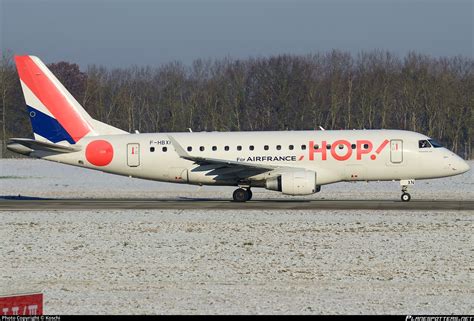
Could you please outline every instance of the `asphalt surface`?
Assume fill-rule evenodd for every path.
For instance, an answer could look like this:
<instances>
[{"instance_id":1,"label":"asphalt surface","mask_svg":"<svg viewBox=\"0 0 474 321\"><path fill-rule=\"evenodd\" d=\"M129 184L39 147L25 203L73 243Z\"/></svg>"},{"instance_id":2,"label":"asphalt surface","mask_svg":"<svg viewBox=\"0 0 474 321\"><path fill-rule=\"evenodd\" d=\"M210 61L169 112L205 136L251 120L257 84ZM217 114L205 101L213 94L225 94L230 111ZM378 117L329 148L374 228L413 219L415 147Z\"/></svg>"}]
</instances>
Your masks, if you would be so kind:
<instances>
[{"instance_id":1,"label":"asphalt surface","mask_svg":"<svg viewBox=\"0 0 474 321\"><path fill-rule=\"evenodd\" d=\"M326 210L330 209L349 210L356 210L360 209L369 210L474 210L474 201L450 200L413 200L406 202L391 200L254 200L244 203L240 203L227 200L203 199L190 199L186 198L176 199L46 199L21 197L0 198L0 211L29 210L78 210L101 209L167 209L198 210L207 209L230 210L269 210Z\"/></svg>"}]
</instances>

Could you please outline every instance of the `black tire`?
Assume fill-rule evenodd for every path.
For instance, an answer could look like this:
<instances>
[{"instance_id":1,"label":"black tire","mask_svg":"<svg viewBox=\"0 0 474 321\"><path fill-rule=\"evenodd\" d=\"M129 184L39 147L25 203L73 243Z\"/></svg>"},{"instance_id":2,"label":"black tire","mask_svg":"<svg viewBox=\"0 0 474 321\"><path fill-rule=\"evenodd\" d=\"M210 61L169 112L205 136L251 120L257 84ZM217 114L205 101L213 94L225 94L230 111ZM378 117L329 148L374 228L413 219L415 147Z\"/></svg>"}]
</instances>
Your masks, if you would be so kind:
<instances>
[{"instance_id":1,"label":"black tire","mask_svg":"<svg viewBox=\"0 0 474 321\"><path fill-rule=\"evenodd\" d=\"M249 189L247 189L248 194L248 198L247 201L251 200L253 195L252 191Z\"/></svg>"},{"instance_id":2,"label":"black tire","mask_svg":"<svg viewBox=\"0 0 474 321\"><path fill-rule=\"evenodd\" d=\"M401 195L401 199L403 202L407 202L411 200L411 197L409 193L404 193Z\"/></svg>"},{"instance_id":3,"label":"black tire","mask_svg":"<svg viewBox=\"0 0 474 321\"><path fill-rule=\"evenodd\" d=\"M233 194L233 200L236 202L246 202L249 198L249 194L246 189L238 188L240 189L236 189Z\"/></svg>"}]
</instances>

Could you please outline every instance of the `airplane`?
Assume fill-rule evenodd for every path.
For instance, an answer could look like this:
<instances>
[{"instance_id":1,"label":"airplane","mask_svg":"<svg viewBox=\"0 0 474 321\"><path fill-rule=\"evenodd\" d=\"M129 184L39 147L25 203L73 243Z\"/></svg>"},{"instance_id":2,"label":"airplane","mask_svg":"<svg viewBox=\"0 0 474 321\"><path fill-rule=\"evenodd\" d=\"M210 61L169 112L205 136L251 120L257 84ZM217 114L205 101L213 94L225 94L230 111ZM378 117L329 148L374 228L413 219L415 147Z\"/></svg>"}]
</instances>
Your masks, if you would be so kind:
<instances>
[{"instance_id":1,"label":"airplane","mask_svg":"<svg viewBox=\"0 0 474 321\"><path fill-rule=\"evenodd\" d=\"M92 118L52 73L40 59L34 56L15 56L15 61L35 139L11 138L7 147L11 151L32 157L125 176L151 180L186 184L205 185L236 186L233 196L235 202L245 202L252 199L252 188L263 188L289 195L310 195L321 191L321 186L339 182L372 181L399 181L402 189L401 201L406 202L412 199L407 188L415 184L415 180L447 177L467 172L471 168L464 160L431 138L419 133L402 130L331 130L232 132L191 132L149 133L129 133Z\"/></svg>"}]
</instances>

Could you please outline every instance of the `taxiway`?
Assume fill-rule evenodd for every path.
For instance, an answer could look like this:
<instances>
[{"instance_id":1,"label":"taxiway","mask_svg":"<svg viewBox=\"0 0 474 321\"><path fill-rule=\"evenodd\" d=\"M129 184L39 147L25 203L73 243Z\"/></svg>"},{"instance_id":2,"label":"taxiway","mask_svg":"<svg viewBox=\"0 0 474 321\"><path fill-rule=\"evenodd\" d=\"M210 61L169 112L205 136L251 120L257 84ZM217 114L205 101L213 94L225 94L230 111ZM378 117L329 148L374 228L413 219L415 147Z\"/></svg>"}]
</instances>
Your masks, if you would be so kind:
<instances>
[{"instance_id":1,"label":"taxiway","mask_svg":"<svg viewBox=\"0 0 474 321\"><path fill-rule=\"evenodd\" d=\"M474 201L458 200L413 200L409 202L403 202L396 200L255 200L243 203L235 202L229 200L184 198L176 199L48 199L21 197L8 197L0 199L0 211L25 210L72 210L107 209L180 209L184 210L191 209L248 210L328 210L427 210L474 210Z\"/></svg>"}]
</instances>

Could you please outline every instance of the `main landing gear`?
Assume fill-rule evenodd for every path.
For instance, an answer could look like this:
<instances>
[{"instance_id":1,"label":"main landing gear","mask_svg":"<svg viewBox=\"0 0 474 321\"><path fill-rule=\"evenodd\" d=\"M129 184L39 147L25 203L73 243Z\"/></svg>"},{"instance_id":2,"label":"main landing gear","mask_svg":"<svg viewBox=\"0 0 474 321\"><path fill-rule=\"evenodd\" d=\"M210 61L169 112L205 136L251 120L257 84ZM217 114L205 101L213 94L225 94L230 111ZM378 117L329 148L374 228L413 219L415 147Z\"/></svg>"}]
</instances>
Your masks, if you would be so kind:
<instances>
[{"instance_id":1,"label":"main landing gear","mask_svg":"<svg viewBox=\"0 0 474 321\"><path fill-rule=\"evenodd\" d=\"M415 180L414 179L410 179L408 180L400 180L400 184L402 187L402 192L401 199L403 202L407 202L411 200L411 195L407 192L408 188L409 185L413 185L415 184Z\"/></svg>"},{"instance_id":2,"label":"main landing gear","mask_svg":"<svg viewBox=\"0 0 474 321\"><path fill-rule=\"evenodd\" d=\"M252 192L250 189L250 187L246 188L239 188L234 191L233 196L233 200L236 202L244 202L249 201L252 197Z\"/></svg>"}]
</instances>

